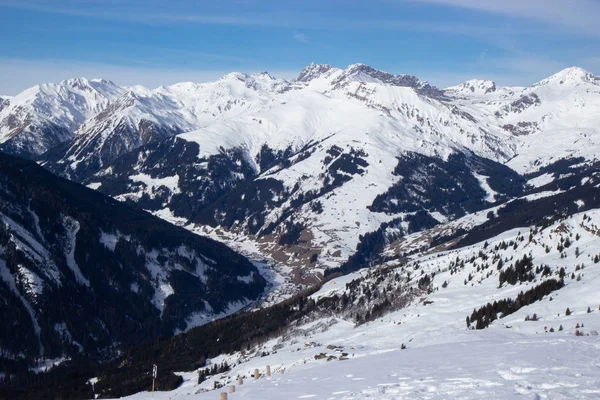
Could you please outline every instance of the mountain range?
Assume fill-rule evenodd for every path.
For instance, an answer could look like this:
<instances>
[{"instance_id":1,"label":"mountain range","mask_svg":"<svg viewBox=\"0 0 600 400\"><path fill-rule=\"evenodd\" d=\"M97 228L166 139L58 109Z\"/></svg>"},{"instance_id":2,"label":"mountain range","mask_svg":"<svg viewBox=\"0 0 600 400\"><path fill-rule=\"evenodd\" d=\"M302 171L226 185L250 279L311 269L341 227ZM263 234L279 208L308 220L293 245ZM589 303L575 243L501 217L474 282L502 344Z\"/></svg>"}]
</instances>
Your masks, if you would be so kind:
<instances>
[{"instance_id":1,"label":"mountain range","mask_svg":"<svg viewBox=\"0 0 600 400\"><path fill-rule=\"evenodd\" d=\"M259 308L278 302L307 287L365 267L384 268L436 254L451 260L445 250L472 246L484 253L486 239L499 245L503 232L525 227L560 229L560 220L600 207L600 78L578 67L569 68L527 87L502 87L489 80L472 80L441 90L411 75L393 75L359 63L344 69L311 63L292 81L277 79L265 72L251 75L234 72L210 83L181 83L151 90L140 86L122 87L104 79L75 79L40 85L11 97L0 97L0 150L11 155L0 156L2 219L0 255L4 301L19 316L28 360L68 358L91 351L97 360L113 358L152 329L151 337L171 336L248 306ZM19 360L18 341L2 348L6 365ZM337 314L353 319L358 309L337 305ZM431 284L408 274L407 281L420 290ZM467 262L470 277L483 271L473 260ZM433 280L435 269L431 261L428 280ZM545 277L543 268L536 272L535 279ZM119 315L105 314L123 308Z\"/></svg>"},{"instance_id":2,"label":"mountain range","mask_svg":"<svg viewBox=\"0 0 600 400\"><path fill-rule=\"evenodd\" d=\"M140 87L119 88L107 80L69 80L56 85L42 85L9 99L0 116L21 129L2 144L4 151L31 156L54 173L84 184L120 200L135 203L152 212L223 241L285 263L299 271L297 281L310 280L347 261L365 235L393 225L397 236L450 220L524 192L524 175L563 159L595 159L598 142L600 78L574 66L528 87L501 87L490 81L473 80L442 91L413 76L389 74L359 63L343 69L313 63L302 70L297 79L289 81L274 78L267 73L248 75L235 72L209 84L183 83L151 90ZM42 142L61 143L42 153L25 144L36 128L44 131ZM53 135L59 126L64 136ZM438 191L439 180L447 187ZM54 128L40 128L45 123Z\"/></svg>"}]
</instances>

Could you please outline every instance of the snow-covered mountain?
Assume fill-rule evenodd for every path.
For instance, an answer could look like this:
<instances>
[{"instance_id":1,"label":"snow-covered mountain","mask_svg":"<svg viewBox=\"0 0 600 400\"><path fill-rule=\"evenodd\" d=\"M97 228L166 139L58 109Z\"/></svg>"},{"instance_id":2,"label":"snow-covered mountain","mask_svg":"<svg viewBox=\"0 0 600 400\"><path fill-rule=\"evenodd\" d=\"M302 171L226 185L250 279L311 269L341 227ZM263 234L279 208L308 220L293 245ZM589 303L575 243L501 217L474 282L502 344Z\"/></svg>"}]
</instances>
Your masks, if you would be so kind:
<instances>
[{"instance_id":1,"label":"snow-covered mountain","mask_svg":"<svg viewBox=\"0 0 600 400\"><path fill-rule=\"evenodd\" d=\"M411 76L390 75L359 63L345 69L313 64L305 68L296 80L287 83L264 74L253 76L231 74L216 83L195 86L198 93L208 89L215 103L237 96L238 102L227 100L227 113L218 113L218 108L205 115L204 127L133 150L92 175L96 168L70 167L73 157L48 157L43 165L121 200L132 201L153 212L236 246L239 250L257 253L306 272L307 278L339 266L357 252L359 243L376 239L384 229L399 237L484 208L491 204L524 194L525 177L519 175L569 157L594 160L599 139L596 108L600 106L598 79L578 69L569 69L528 88L506 88L489 81L470 81L442 92ZM570 147L570 137L586 137Z\"/></svg>"},{"instance_id":2,"label":"snow-covered mountain","mask_svg":"<svg viewBox=\"0 0 600 400\"><path fill-rule=\"evenodd\" d=\"M119 156L145 144L206 126L266 107L277 93L290 83L275 79L265 73L252 75L233 73L225 76L216 82L201 84L183 83L151 90L139 86L127 88L124 94L115 100L104 110L80 126L76 137L70 142L44 156L53 170L73 179L80 179L99 169L108 165Z\"/></svg>"},{"instance_id":3,"label":"snow-covered mountain","mask_svg":"<svg viewBox=\"0 0 600 400\"><path fill-rule=\"evenodd\" d=\"M442 91L413 76L389 74L359 63L342 69L326 65L310 64L292 81L277 79L266 73L251 75L232 73L213 83L184 83L152 90L140 87L121 88L118 96L110 100L100 112L77 125L74 138L52 149L40 158L46 168L122 200L132 201L157 214L250 252L290 265L295 269L310 270L306 279L342 264L362 246L371 247L383 231L394 231L398 237L453 219L525 193L525 175L565 159L595 160L600 144L600 80L589 72L572 67L527 88L501 87L490 81L472 80Z\"/></svg>"},{"instance_id":4,"label":"snow-covered mountain","mask_svg":"<svg viewBox=\"0 0 600 400\"><path fill-rule=\"evenodd\" d=\"M531 86L523 88L501 88L487 83L496 90L476 90L471 94L466 93L461 86L452 88L445 92L453 98L458 107L474 116L485 130L489 127L499 127L517 138L517 144L515 156L507 165L520 172L531 172L560 159L579 157L590 159L597 159L599 141L598 118L600 110L600 78L580 68L574 67L564 70ZM484 88L487 84L480 83Z\"/></svg>"},{"instance_id":5,"label":"snow-covered mountain","mask_svg":"<svg viewBox=\"0 0 600 400\"><path fill-rule=\"evenodd\" d=\"M65 176L78 179L108 165L116 157L143 144L182 132L197 131L208 154L214 154L221 146L226 148L242 146L254 157L266 142L273 149L298 149L312 141L320 140L331 135L346 136L348 131L361 137L370 130L383 130L393 139L392 133L411 132L415 142L411 147L429 148L429 153L452 142L457 146L476 148L494 159L510 157L513 153L510 143L506 143L504 131L497 130L496 135L481 132L475 124L454 108L443 102L444 93L413 76L388 74L359 63L342 70L326 65L311 64L304 69L296 80L291 82L274 78L267 73L251 75L232 73L215 82L202 84L184 83L152 90L141 87L126 88L124 93L100 113L79 126L76 139L44 156L50 167Z\"/></svg>"},{"instance_id":6,"label":"snow-covered mountain","mask_svg":"<svg viewBox=\"0 0 600 400\"><path fill-rule=\"evenodd\" d=\"M33 162L0 153L0 314L6 322L0 330L0 372L19 371L23 367L33 367L40 361L76 358L88 360L107 360L123 350L153 338L169 336L237 310L256 300L263 292L266 282L254 265L222 244L174 226L139 209L119 202L72 182L56 177Z\"/></svg>"},{"instance_id":7,"label":"snow-covered mountain","mask_svg":"<svg viewBox=\"0 0 600 400\"><path fill-rule=\"evenodd\" d=\"M27 157L38 155L61 143L73 138L77 130L82 123L105 109L110 102L120 96L124 90L109 81L98 79L88 80L84 78L66 80L56 84L44 84L33 87L15 96L0 100L0 150Z\"/></svg>"},{"instance_id":8,"label":"snow-covered mountain","mask_svg":"<svg viewBox=\"0 0 600 400\"><path fill-rule=\"evenodd\" d=\"M264 263L270 291L254 309L126 354L86 376L103 397L118 397L148 388L149 359L161 363L160 389L177 389L157 397L212 398L217 394L201 392L219 387L268 364L281 375L237 388L242 396L273 398L272 383L299 398L341 398L455 397L514 396L581 398L597 397L597 308L600 210L600 79L582 69L570 68L528 87L501 87L490 81L473 80L441 91L413 76L388 74L358 63L345 69L311 63L294 81L279 80L267 74L230 74L213 83L176 85L150 90L139 87L123 88L94 114L73 126L72 139L52 148L39 159L45 167L123 202L133 203L192 232L206 234ZM159 314L170 331L202 322L232 304L245 305L265 288L265 283L248 261L211 242L197 243L184 229L157 232L126 213L109 213L120 203L95 201L83 218L78 196L58 217L17 190L20 174L34 167L15 167L6 196L5 240L2 246L27 262L5 267L6 294L26 315L39 316L29 288L45 276L34 254L54 251L58 274L76 289L98 278L94 255L113 254L136 266L135 281L121 275L117 260L105 285L111 293L149 292L143 308ZM200 288L187 286L204 278L202 271L187 268L195 262L210 267L211 259L224 268L212 297L195 300ZM447 358L441 371L433 373L417 361L439 354ZM80 376L72 379L74 393L90 392ZM555 352L561 346L579 356L579 361ZM158 262L168 275L148 276ZM53 331L65 331L51 311ZM376 372L382 364L393 369L386 377ZM241 297L222 299L237 290L250 291ZM300 284L317 284L306 293ZM199 252L211 243L213 254ZM126 245L136 240L141 244L135 250ZM56 236L56 246L42 244ZM77 330L66 323L71 338ZM57 179L47 185L67 185ZM57 203L43 191L50 205Z\"/></svg>"}]
</instances>

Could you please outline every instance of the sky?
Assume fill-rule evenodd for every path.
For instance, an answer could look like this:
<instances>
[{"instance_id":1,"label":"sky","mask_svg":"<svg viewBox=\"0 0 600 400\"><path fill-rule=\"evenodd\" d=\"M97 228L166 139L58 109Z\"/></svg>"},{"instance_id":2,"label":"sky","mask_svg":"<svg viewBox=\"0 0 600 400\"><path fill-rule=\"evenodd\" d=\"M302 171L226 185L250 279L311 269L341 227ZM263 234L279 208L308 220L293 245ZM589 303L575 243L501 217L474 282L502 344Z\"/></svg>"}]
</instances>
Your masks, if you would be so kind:
<instances>
[{"instance_id":1,"label":"sky","mask_svg":"<svg viewBox=\"0 0 600 400\"><path fill-rule=\"evenodd\" d=\"M76 77L109 79L121 85L141 84L152 88L183 81L210 81L232 71L252 73L266 71L277 77L292 79L310 62L330 64L341 68L360 62L391 73L414 75L439 87L450 86L472 78L495 80L499 85L529 85L569 66L578 66L595 73L600 72L600 0L168 0L0 0L0 94L13 95L36 84Z\"/></svg>"}]
</instances>

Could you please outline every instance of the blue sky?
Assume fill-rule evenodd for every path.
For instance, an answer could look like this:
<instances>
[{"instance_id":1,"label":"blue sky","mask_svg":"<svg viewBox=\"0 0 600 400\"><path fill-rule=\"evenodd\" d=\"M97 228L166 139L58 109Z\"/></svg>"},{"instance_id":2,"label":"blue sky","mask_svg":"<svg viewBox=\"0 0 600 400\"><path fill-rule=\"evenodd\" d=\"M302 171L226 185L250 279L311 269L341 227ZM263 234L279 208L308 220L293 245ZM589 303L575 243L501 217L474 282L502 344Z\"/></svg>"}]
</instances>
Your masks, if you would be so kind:
<instances>
[{"instance_id":1,"label":"blue sky","mask_svg":"<svg viewBox=\"0 0 600 400\"><path fill-rule=\"evenodd\" d=\"M309 62L326 63L341 67L360 62L393 73L410 73L442 87L473 78L495 79L501 85L523 85L530 84L566 67L577 65L596 73L600 72L600 0L217 0L0 0L0 94L14 94L35 84L79 76L108 78L122 85L142 84L151 87L183 81L210 81L230 71L255 72L265 70L276 76L292 78Z\"/></svg>"}]
</instances>

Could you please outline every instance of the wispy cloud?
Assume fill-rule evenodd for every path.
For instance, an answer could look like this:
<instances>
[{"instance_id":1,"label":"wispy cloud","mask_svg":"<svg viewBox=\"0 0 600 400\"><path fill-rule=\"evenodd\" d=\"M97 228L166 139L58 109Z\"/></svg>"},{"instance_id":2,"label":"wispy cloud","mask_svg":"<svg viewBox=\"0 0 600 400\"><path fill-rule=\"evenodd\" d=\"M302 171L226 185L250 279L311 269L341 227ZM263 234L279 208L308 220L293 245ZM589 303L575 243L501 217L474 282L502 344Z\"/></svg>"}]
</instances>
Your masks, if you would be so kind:
<instances>
[{"instance_id":1,"label":"wispy cloud","mask_svg":"<svg viewBox=\"0 0 600 400\"><path fill-rule=\"evenodd\" d=\"M414 2L436 4L475 10L514 17L536 20L559 25L570 28L579 32L596 36L600 36L600 25L597 18L600 14L600 3L596 0L409 0Z\"/></svg>"},{"instance_id":2,"label":"wispy cloud","mask_svg":"<svg viewBox=\"0 0 600 400\"><path fill-rule=\"evenodd\" d=\"M307 44L309 43L309 40L306 34L296 32L293 36L293 39L300 43Z\"/></svg>"},{"instance_id":3,"label":"wispy cloud","mask_svg":"<svg viewBox=\"0 0 600 400\"><path fill-rule=\"evenodd\" d=\"M221 14L199 13L188 10L182 10L175 13L168 8L163 9L150 6L142 8L138 7L130 8L131 4L125 4L113 2L102 4L94 1L90 2L66 2L49 4L48 2L32 0L15 1L11 0L0 0L0 7L20 9L53 14L67 15L95 19L119 21L144 24L187 23L213 25L251 26L262 26L285 27L289 25L286 18L278 17L271 12L234 14Z\"/></svg>"},{"instance_id":4,"label":"wispy cloud","mask_svg":"<svg viewBox=\"0 0 600 400\"><path fill-rule=\"evenodd\" d=\"M386 30L391 31L412 31L475 36L482 35L502 35L520 33L542 33L539 27L514 26L483 24L466 24L451 21L446 23L413 20L402 17L379 18L353 17L334 15L325 15L318 12L311 12L308 6L305 11L292 12L282 7L274 7L268 10L259 8L251 11L223 14L199 13L193 10L186 10L149 6L143 9L152 11L140 11L140 8L128 9L117 2L104 4L94 1L81 3L66 1L67 5L50 4L39 0L0 0L0 7L18 8L47 13L69 15L87 18L117 21L140 24L185 24L239 26L267 28L281 28L299 30L358 31ZM466 0L408 0L417 2L456 5L464 3L463 8L472 1ZM306 34L297 33L292 36L297 41L305 43L307 38ZM394 0L402 2L406 0Z\"/></svg>"}]
</instances>

